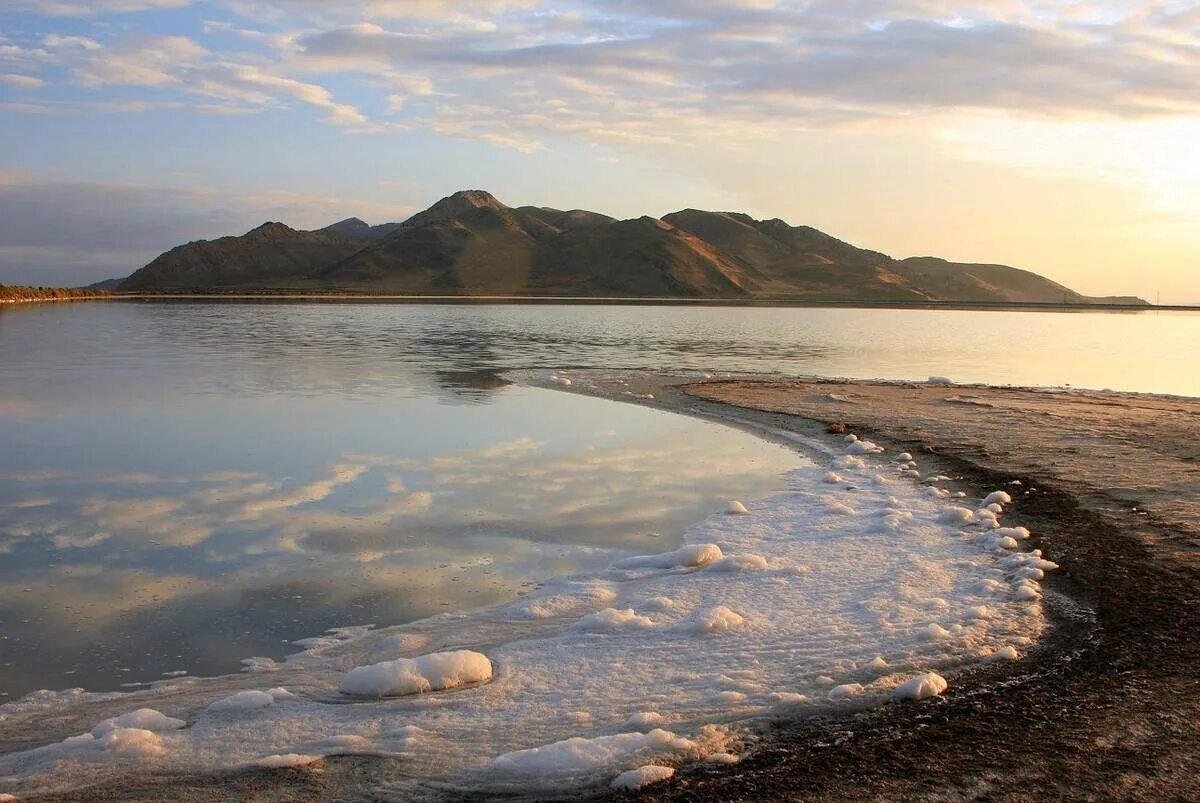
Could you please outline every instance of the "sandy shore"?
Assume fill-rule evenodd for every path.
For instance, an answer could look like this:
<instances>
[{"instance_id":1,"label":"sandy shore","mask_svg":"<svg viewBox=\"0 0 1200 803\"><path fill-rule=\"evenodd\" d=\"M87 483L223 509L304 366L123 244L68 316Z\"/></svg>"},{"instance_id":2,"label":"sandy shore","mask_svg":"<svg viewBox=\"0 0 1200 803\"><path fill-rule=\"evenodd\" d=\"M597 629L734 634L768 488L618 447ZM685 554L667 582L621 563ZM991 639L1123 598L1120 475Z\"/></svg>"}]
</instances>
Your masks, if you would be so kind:
<instances>
[{"instance_id":1,"label":"sandy shore","mask_svg":"<svg viewBox=\"0 0 1200 803\"><path fill-rule=\"evenodd\" d=\"M779 799L1200 799L1200 401L1103 393L800 380L715 380L622 373L571 371L571 390L734 423L769 437L784 431L836 441L830 430L860 433L892 449L913 451L923 473L946 473L975 495L1006 486L1017 500L1005 523L1025 525L1063 572L1046 580L1046 605L1054 627L1042 645L1016 665L980 667L956 673L945 698L863 712L768 725L741 763L733 767L685 766L670 783L648 791L651 798L746 800ZM117 788L89 789L89 799L136 800L288 799L378 799L363 793L382 781L389 769L385 761L359 756L329 758L315 771L252 771L224 777L139 778Z\"/></svg>"},{"instance_id":2,"label":"sandy shore","mask_svg":"<svg viewBox=\"0 0 1200 803\"><path fill-rule=\"evenodd\" d=\"M915 454L924 472L949 472L977 492L1019 480L1010 522L1032 528L1040 548L1064 570L1046 586L1064 595L1050 608L1054 629L1040 650L1006 673L962 673L946 699L916 707L892 707L848 717L778 726L753 755L729 773L685 772L654 797L677 799L1200 799L1200 400L1103 393L808 380L762 381L681 382L649 390L660 404L802 432L845 429Z\"/></svg>"}]
</instances>

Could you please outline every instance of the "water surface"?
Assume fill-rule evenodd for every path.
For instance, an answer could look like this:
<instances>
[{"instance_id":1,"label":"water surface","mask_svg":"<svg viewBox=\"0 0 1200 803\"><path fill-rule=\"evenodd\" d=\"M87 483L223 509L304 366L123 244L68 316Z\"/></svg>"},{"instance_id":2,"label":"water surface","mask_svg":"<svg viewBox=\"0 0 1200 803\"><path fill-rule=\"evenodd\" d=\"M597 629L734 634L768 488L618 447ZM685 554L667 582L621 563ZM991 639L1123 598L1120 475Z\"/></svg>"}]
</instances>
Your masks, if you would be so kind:
<instances>
[{"instance_id":1,"label":"water surface","mask_svg":"<svg viewBox=\"0 0 1200 803\"><path fill-rule=\"evenodd\" d=\"M40 687L117 688L181 671L210 675L237 670L241 657L286 655L290 641L346 624L393 623L510 599L549 577L606 566L618 555L671 549L683 528L735 498L767 495L797 456L738 431L638 407L507 385L492 373L503 368L578 366L753 371L900 378L945 374L961 381L1098 387L1199 395L1200 315L626 306L173 302L44 305L0 310L0 694L14 695Z\"/></svg>"}]
</instances>

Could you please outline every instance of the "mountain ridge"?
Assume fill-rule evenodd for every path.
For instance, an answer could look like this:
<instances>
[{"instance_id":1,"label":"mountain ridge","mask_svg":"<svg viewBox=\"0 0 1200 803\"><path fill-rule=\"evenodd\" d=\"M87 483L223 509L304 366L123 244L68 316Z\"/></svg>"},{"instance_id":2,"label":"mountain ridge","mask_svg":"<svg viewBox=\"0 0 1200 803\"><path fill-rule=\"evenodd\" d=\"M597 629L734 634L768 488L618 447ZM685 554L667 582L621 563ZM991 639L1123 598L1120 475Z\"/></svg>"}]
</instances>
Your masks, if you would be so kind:
<instances>
[{"instance_id":1,"label":"mountain ridge","mask_svg":"<svg viewBox=\"0 0 1200 803\"><path fill-rule=\"evenodd\" d=\"M987 263L956 263L936 257L897 258L855 246L809 226L793 226L778 218L759 220L740 212L714 212L688 208L656 218L650 216L621 220L595 212L529 206L509 207L484 190L463 190L448 196L403 221L372 226L355 216L309 232L270 220L243 235L190 242L171 249L118 283L118 290L131 292L330 291L424 295L777 299L844 302L1101 303L1031 271Z\"/></svg>"}]
</instances>

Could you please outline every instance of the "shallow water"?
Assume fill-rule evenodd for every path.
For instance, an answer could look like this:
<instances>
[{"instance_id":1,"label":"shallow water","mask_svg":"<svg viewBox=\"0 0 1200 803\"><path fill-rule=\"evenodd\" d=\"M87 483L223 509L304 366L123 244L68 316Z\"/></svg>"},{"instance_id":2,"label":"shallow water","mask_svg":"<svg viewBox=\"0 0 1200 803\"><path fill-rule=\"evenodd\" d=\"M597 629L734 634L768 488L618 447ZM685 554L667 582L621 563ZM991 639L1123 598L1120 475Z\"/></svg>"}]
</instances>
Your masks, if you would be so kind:
<instances>
[{"instance_id":1,"label":"shallow water","mask_svg":"<svg viewBox=\"0 0 1200 803\"><path fill-rule=\"evenodd\" d=\"M0 309L0 694L13 696L38 687L118 688L180 671L210 675L237 670L241 657L291 653L289 642L338 625L401 622L512 598L550 577L604 567L621 554L671 549L685 526L722 507L726 499L769 495L798 457L743 433L676 416L543 390L507 386L490 372L503 368L578 365L920 378L941 373L960 381L1096 387L1200 395L1200 378L1190 369L1200 341L1200 315L1113 314L560 305L222 303L96 303Z\"/></svg>"},{"instance_id":2,"label":"shallow water","mask_svg":"<svg viewBox=\"0 0 1200 803\"><path fill-rule=\"evenodd\" d=\"M241 658L295 653L291 642L343 624L391 624L510 599L545 579L605 566L620 555L671 548L685 526L723 507L730 497L758 497L779 488L782 472L798 463L796 454L742 432L660 412L539 389L497 386L496 380L443 370L456 346L443 353L381 341L381 321L359 328L352 318L382 312L365 308L107 305L31 309L0 316L0 546L0 693L10 699L37 688L117 689L183 672L209 675L238 671Z\"/></svg>"}]
</instances>

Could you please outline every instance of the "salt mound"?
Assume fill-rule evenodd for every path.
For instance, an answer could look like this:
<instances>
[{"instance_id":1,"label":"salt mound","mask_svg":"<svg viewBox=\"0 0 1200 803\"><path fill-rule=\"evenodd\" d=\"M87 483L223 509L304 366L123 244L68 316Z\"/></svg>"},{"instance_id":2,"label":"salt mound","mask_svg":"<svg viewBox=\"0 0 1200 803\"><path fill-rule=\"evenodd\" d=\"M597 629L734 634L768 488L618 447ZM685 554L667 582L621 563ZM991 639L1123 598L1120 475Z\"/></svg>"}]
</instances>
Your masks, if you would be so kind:
<instances>
[{"instance_id":1,"label":"salt mound","mask_svg":"<svg viewBox=\"0 0 1200 803\"><path fill-rule=\"evenodd\" d=\"M935 623L931 623L921 631L922 636L929 641L942 641L950 639L952 635L948 630Z\"/></svg>"},{"instance_id":2,"label":"salt mound","mask_svg":"<svg viewBox=\"0 0 1200 803\"><path fill-rule=\"evenodd\" d=\"M655 627L655 623L646 616L638 614L632 609L620 609L609 608L584 617L572 626L572 630L585 632L604 633L611 633L627 629L642 629Z\"/></svg>"},{"instance_id":3,"label":"salt mound","mask_svg":"<svg viewBox=\"0 0 1200 803\"><path fill-rule=\"evenodd\" d=\"M695 743L662 729L655 729L647 733L628 733L590 738L575 737L538 747L506 753L496 757L489 763L488 768L492 773L510 776L568 777L614 765L628 765L638 760L689 753L697 748Z\"/></svg>"},{"instance_id":4,"label":"salt mound","mask_svg":"<svg viewBox=\"0 0 1200 803\"><path fill-rule=\"evenodd\" d=\"M103 750L118 754L132 756L144 756L161 754L164 750L160 736L149 730L141 728L117 728L107 733L104 737L95 740L95 745Z\"/></svg>"},{"instance_id":5,"label":"salt mound","mask_svg":"<svg viewBox=\"0 0 1200 803\"><path fill-rule=\"evenodd\" d=\"M829 691L829 698L837 700L843 700L863 694L864 688L861 684L851 683L836 686Z\"/></svg>"},{"instance_id":6,"label":"salt mound","mask_svg":"<svg viewBox=\"0 0 1200 803\"><path fill-rule=\"evenodd\" d=\"M699 615L689 628L694 633L712 633L723 632L740 628L745 624L745 618L723 605L718 605Z\"/></svg>"},{"instance_id":7,"label":"salt mound","mask_svg":"<svg viewBox=\"0 0 1200 803\"><path fill-rule=\"evenodd\" d=\"M992 504L999 504L1003 505L1012 503L1012 497L1005 491L996 491L989 494L982 502L981 506L986 507Z\"/></svg>"},{"instance_id":8,"label":"salt mound","mask_svg":"<svg viewBox=\"0 0 1200 803\"><path fill-rule=\"evenodd\" d=\"M209 705L207 710L215 712L238 712L249 711L267 707L275 703L274 695L264 691L248 690L239 692Z\"/></svg>"},{"instance_id":9,"label":"salt mound","mask_svg":"<svg viewBox=\"0 0 1200 803\"><path fill-rule=\"evenodd\" d=\"M619 560L613 564L613 569L666 569L678 567L699 567L725 557L720 547L714 544L692 544L673 551L653 555L637 556Z\"/></svg>"},{"instance_id":10,"label":"salt mound","mask_svg":"<svg viewBox=\"0 0 1200 803\"><path fill-rule=\"evenodd\" d=\"M667 780L674 776L675 770L670 767L655 765L649 765L622 773L613 780L611 787L619 790L634 791L649 785Z\"/></svg>"},{"instance_id":11,"label":"salt mound","mask_svg":"<svg viewBox=\"0 0 1200 803\"><path fill-rule=\"evenodd\" d=\"M946 506L938 514L939 521L950 524L969 523L975 520L975 514L970 510L966 508L955 506Z\"/></svg>"},{"instance_id":12,"label":"salt mound","mask_svg":"<svg viewBox=\"0 0 1200 803\"><path fill-rule=\"evenodd\" d=\"M594 609L601 605L606 605L616 599L616 593L605 584L592 582L582 584L577 587L572 583L568 592L530 598L513 606L512 612L518 616L531 619L543 619L556 618L580 611L584 608Z\"/></svg>"},{"instance_id":13,"label":"salt mound","mask_svg":"<svg viewBox=\"0 0 1200 803\"><path fill-rule=\"evenodd\" d=\"M144 708L102 721L92 729L91 734L94 738L98 739L119 728L133 728L151 731L165 731L181 729L187 724L182 720L166 716L154 709Z\"/></svg>"},{"instance_id":14,"label":"salt mound","mask_svg":"<svg viewBox=\"0 0 1200 803\"><path fill-rule=\"evenodd\" d=\"M748 514L749 510L741 501L732 500L727 503L727 513L735 515L744 514Z\"/></svg>"},{"instance_id":15,"label":"salt mound","mask_svg":"<svg viewBox=\"0 0 1200 803\"><path fill-rule=\"evenodd\" d=\"M400 696L449 689L467 684L490 680L492 676L492 664L484 654L467 650L427 654L413 659L403 658L353 669L342 678L339 690L350 695L368 697Z\"/></svg>"},{"instance_id":16,"label":"salt mound","mask_svg":"<svg viewBox=\"0 0 1200 803\"><path fill-rule=\"evenodd\" d=\"M939 675L932 672L915 677L897 687L892 694L895 701L918 700L940 695L949 687L947 681Z\"/></svg>"},{"instance_id":17,"label":"salt mound","mask_svg":"<svg viewBox=\"0 0 1200 803\"><path fill-rule=\"evenodd\" d=\"M988 655L984 656L983 661L986 663L997 663L1009 661L1016 661L1020 659L1020 655L1014 646L1008 645Z\"/></svg>"},{"instance_id":18,"label":"salt mound","mask_svg":"<svg viewBox=\"0 0 1200 803\"><path fill-rule=\"evenodd\" d=\"M764 557L754 554L744 554L726 557L705 567L705 571L716 572L762 571L768 569L768 562Z\"/></svg>"},{"instance_id":19,"label":"salt mound","mask_svg":"<svg viewBox=\"0 0 1200 803\"><path fill-rule=\"evenodd\" d=\"M665 724L666 720L662 715L657 712L649 711L651 712L642 712L631 715L623 725L628 728L633 728L641 730L647 730L660 727Z\"/></svg>"}]
</instances>

